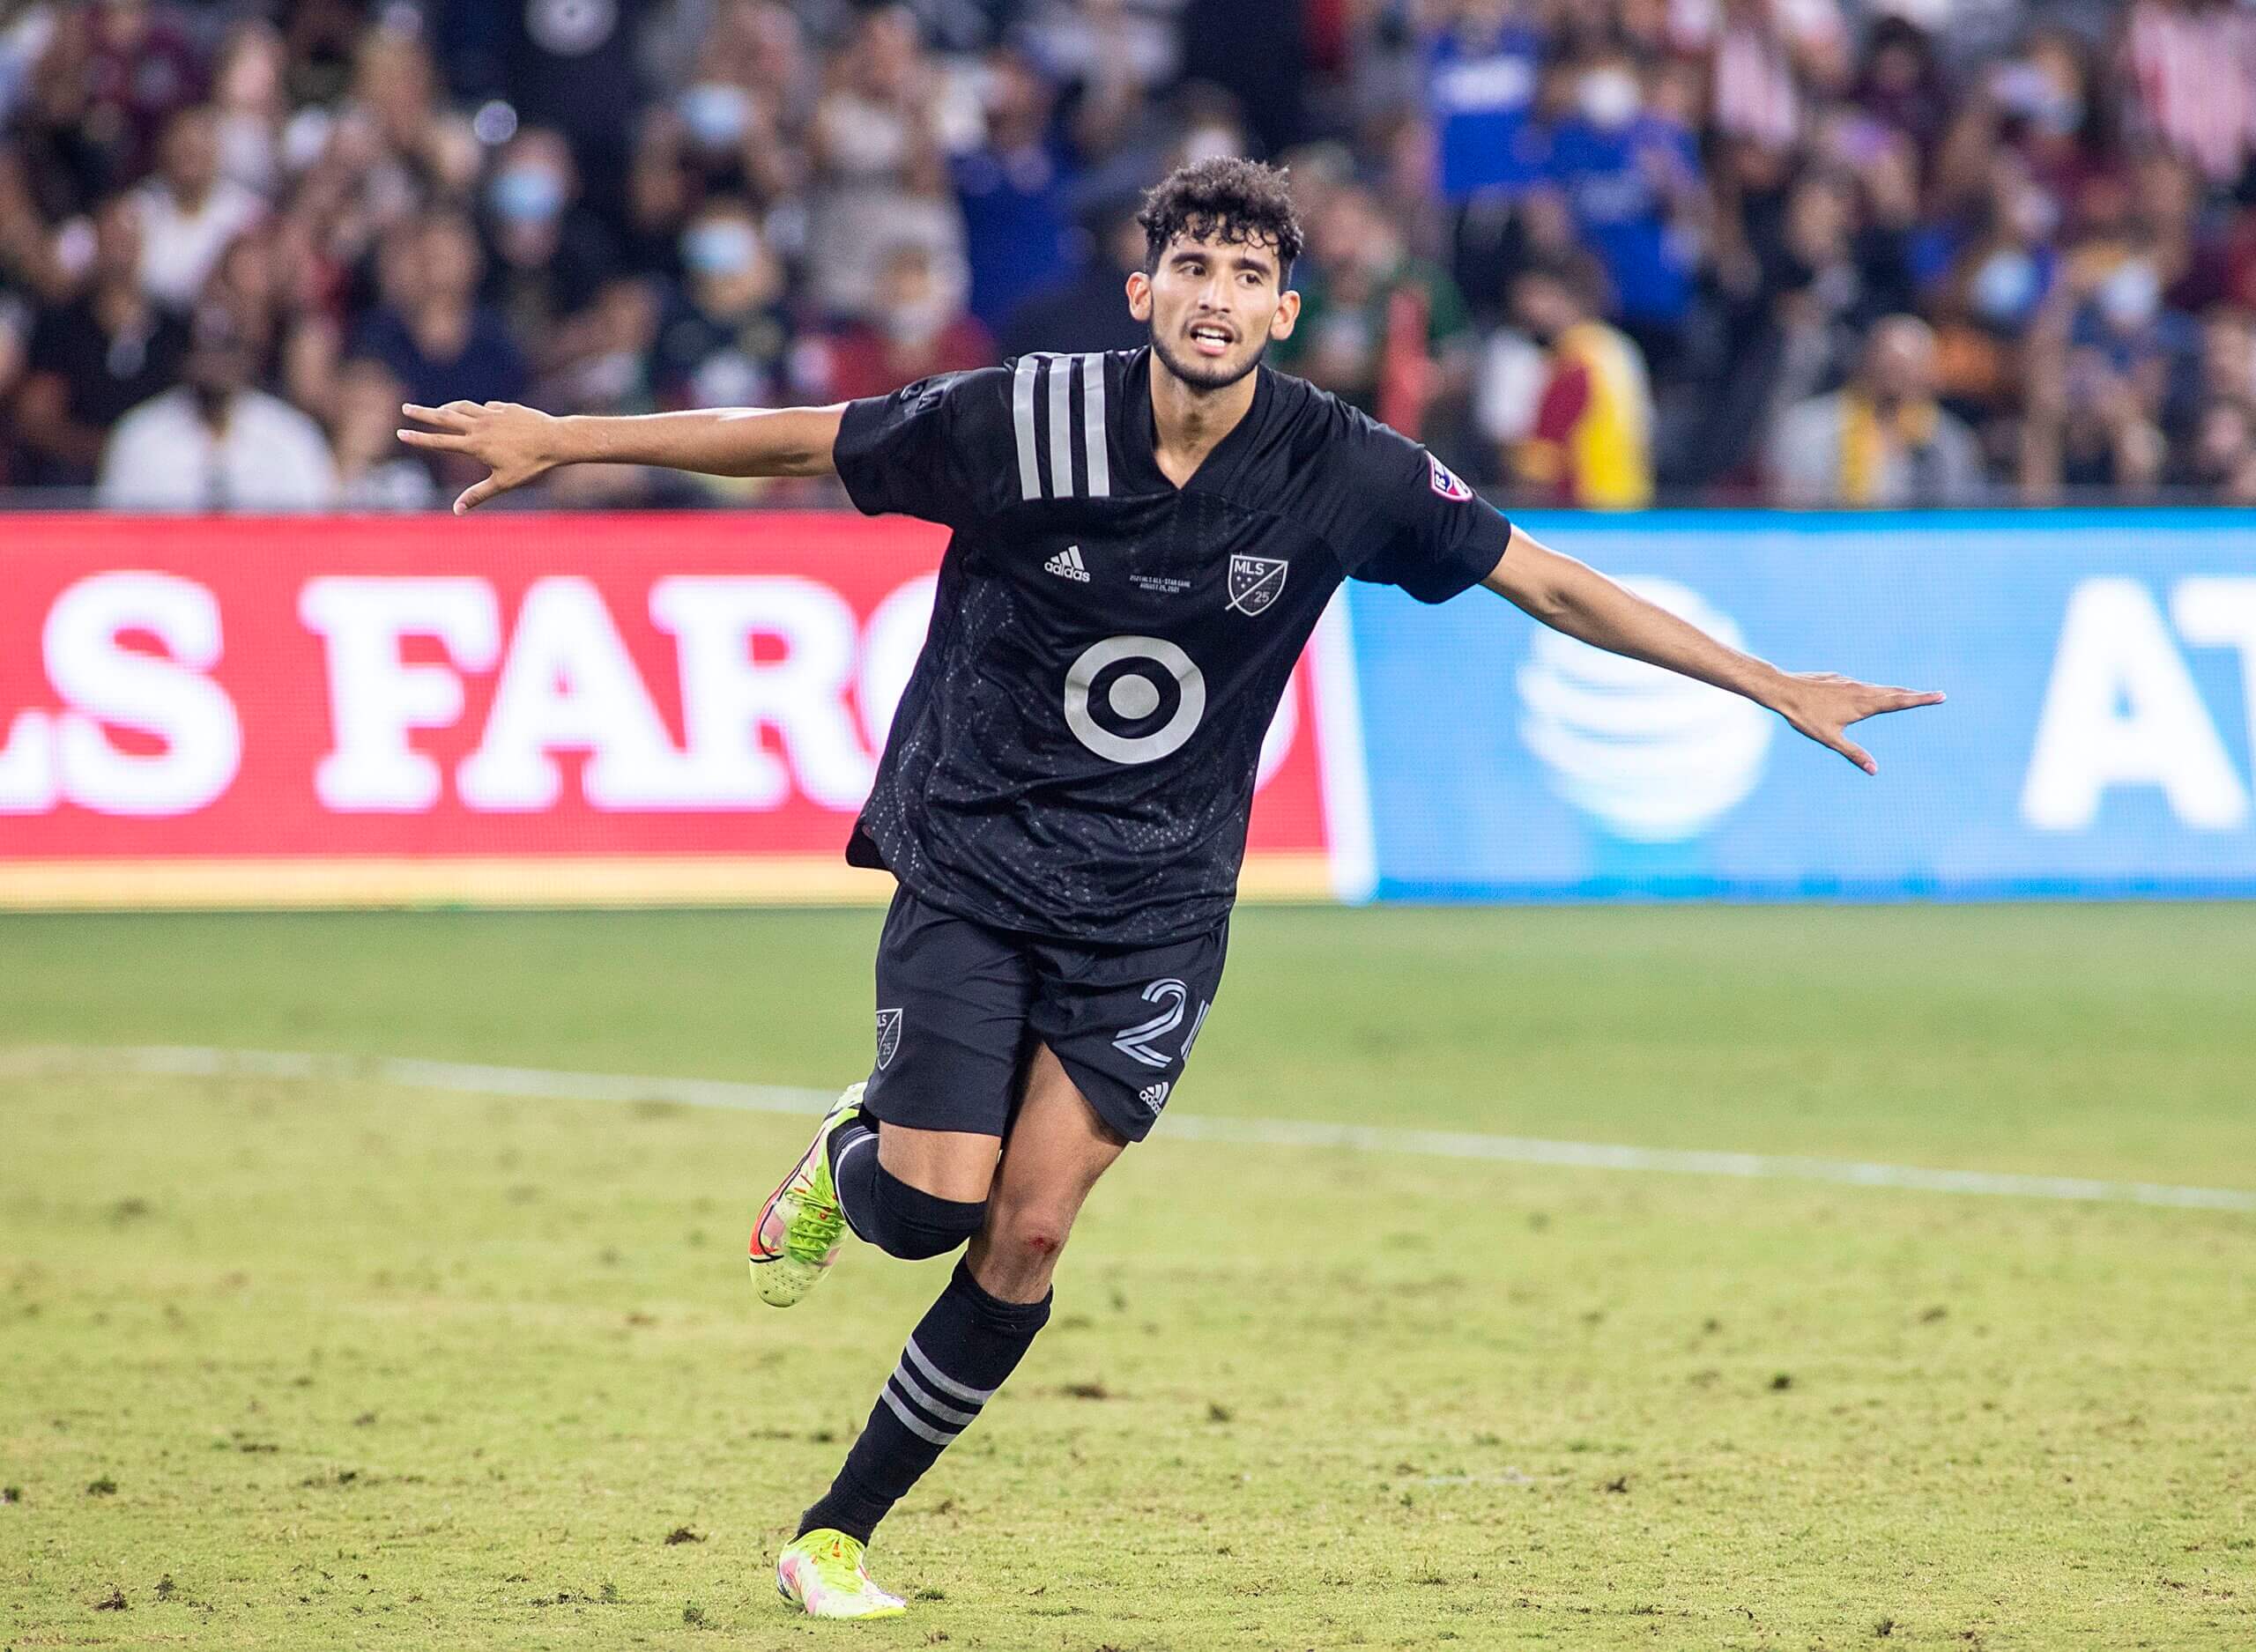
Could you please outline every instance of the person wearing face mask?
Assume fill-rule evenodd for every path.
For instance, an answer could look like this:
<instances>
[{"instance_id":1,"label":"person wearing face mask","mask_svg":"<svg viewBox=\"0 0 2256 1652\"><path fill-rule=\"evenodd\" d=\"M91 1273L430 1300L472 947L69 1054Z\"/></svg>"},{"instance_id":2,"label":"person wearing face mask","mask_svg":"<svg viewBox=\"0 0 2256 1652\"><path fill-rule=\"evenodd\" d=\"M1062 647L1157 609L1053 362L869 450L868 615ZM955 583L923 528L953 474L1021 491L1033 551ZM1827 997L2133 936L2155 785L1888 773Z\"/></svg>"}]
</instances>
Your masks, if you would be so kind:
<instances>
[{"instance_id":1,"label":"person wearing face mask","mask_svg":"<svg viewBox=\"0 0 2256 1652\"><path fill-rule=\"evenodd\" d=\"M2030 182L2019 159L2009 153L1999 157L1985 223L1953 261L1940 295L1937 330L1939 387L1946 403L1978 422L2012 412L2022 398L2019 364L2025 337L2056 285L2059 260L2049 240L2058 215L2048 195Z\"/></svg>"},{"instance_id":2,"label":"person wearing face mask","mask_svg":"<svg viewBox=\"0 0 2256 1652\"><path fill-rule=\"evenodd\" d=\"M570 349L564 335L570 319L582 315L619 264L610 232L577 202L577 175L569 147L560 133L545 128L525 128L505 148L485 188L483 223L488 255L480 300L501 313L538 364L547 366Z\"/></svg>"},{"instance_id":3,"label":"person wearing face mask","mask_svg":"<svg viewBox=\"0 0 2256 1652\"><path fill-rule=\"evenodd\" d=\"M766 245L746 202L727 197L709 204L691 223L680 240L684 279L662 314L650 352L649 380L660 406L670 409L720 405L770 405L793 389L794 331L783 305L783 275L771 249Z\"/></svg>"},{"instance_id":4,"label":"person wearing face mask","mask_svg":"<svg viewBox=\"0 0 2256 1652\"><path fill-rule=\"evenodd\" d=\"M224 307L211 305L197 312L183 384L144 404L121 419L105 449L95 492L103 508L178 513L219 511L298 511L326 508L335 502L338 481L329 446L318 426L303 412L252 386L256 360L253 344Z\"/></svg>"},{"instance_id":5,"label":"person wearing face mask","mask_svg":"<svg viewBox=\"0 0 2256 1652\"><path fill-rule=\"evenodd\" d=\"M1647 107L1638 73L1628 58L1607 55L1590 61L1575 75L1573 107L1554 133L1547 173L1571 205L1578 240L1599 258L1614 296L1616 319L1650 359L1672 355L1693 297L1699 248L1697 219L1702 187L1697 141L1682 123Z\"/></svg>"},{"instance_id":6,"label":"person wearing face mask","mask_svg":"<svg viewBox=\"0 0 2256 1652\"><path fill-rule=\"evenodd\" d=\"M935 266L931 252L920 243L908 242L893 248L883 261L874 315L844 330L829 346L829 396L839 400L881 395L923 378L987 366L997 359L993 340L976 319L966 314L954 287Z\"/></svg>"}]
</instances>

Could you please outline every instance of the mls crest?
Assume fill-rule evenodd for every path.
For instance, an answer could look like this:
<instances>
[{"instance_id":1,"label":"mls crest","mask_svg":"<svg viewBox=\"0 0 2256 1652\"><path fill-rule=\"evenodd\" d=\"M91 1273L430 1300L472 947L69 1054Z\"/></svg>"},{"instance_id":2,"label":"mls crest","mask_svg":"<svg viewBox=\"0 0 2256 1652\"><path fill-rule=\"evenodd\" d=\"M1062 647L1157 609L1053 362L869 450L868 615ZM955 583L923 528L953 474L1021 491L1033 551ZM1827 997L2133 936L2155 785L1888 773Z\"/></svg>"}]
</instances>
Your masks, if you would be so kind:
<instances>
[{"instance_id":1,"label":"mls crest","mask_svg":"<svg viewBox=\"0 0 2256 1652\"><path fill-rule=\"evenodd\" d=\"M1284 588L1289 567L1285 559L1233 554L1230 559L1228 578L1228 607L1250 617L1260 613L1273 604Z\"/></svg>"},{"instance_id":2,"label":"mls crest","mask_svg":"<svg viewBox=\"0 0 2256 1652\"><path fill-rule=\"evenodd\" d=\"M1436 457L1429 454L1431 488L1435 493L1446 500L1459 502L1470 500L1473 497L1472 490Z\"/></svg>"},{"instance_id":3,"label":"mls crest","mask_svg":"<svg viewBox=\"0 0 2256 1652\"><path fill-rule=\"evenodd\" d=\"M900 1008L881 1009L876 1011L877 1045L877 1064L879 1069L885 1068L896 1052L902 1026L902 1011Z\"/></svg>"}]
</instances>

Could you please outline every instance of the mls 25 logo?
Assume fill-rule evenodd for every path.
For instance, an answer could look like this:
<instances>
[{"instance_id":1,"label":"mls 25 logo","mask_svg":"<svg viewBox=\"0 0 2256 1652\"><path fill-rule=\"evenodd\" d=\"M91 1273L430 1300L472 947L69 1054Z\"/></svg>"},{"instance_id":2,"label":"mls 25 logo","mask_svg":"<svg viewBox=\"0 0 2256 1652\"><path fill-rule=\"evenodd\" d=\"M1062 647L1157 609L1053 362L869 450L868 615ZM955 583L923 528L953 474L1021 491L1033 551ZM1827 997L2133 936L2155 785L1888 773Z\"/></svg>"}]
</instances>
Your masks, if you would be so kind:
<instances>
[{"instance_id":1,"label":"mls 25 logo","mask_svg":"<svg viewBox=\"0 0 2256 1652\"><path fill-rule=\"evenodd\" d=\"M899 1008L879 1008L876 1013L877 1052L877 1065L881 1070L887 1067L897 1050L902 1024L902 1010Z\"/></svg>"},{"instance_id":2,"label":"mls 25 logo","mask_svg":"<svg viewBox=\"0 0 2256 1652\"><path fill-rule=\"evenodd\" d=\"M1272 605L1284 589L1289 565L1285 559L1233 554L1230 559L1228 575L1228 608L1249 616L1258 615Z\"/></svg>"}]
</instances>

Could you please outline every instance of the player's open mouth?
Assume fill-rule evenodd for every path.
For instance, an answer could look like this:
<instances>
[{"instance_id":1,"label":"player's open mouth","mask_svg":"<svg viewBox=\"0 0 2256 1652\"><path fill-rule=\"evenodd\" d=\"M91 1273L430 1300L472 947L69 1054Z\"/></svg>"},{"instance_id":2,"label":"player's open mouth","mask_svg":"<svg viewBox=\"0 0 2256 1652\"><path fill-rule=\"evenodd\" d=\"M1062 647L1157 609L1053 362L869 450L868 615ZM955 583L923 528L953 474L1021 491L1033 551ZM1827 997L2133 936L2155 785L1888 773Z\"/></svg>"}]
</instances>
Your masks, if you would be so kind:
<instances>
[{"instance_id":1,"label":"player's open mouth","mask_svg":"<svg viewBox=\"0 0 2256 1652\"><path fill-rule=\"evenodd\" d=\"M1208 324L1199 324L1191 329L1190 336L1194 345L1203 355L1218 356L1226 353L1232 342L1232 335L1226 329Z\"/></svg>"}]
</instances>

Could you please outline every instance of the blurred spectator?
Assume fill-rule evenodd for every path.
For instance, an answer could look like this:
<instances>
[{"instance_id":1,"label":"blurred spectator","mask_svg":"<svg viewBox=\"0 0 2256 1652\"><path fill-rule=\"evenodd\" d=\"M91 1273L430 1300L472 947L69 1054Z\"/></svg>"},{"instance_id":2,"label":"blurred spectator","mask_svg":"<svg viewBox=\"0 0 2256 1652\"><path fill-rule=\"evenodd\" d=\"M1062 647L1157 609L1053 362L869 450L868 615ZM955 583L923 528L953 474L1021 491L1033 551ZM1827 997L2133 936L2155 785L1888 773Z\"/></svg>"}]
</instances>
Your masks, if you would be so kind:
<instances>
[{"instance_id":1,"label":"blurred spectator","mask_svg":"<svg viewBox=\"0 0 2256 1652\"><path fill-rule=\"evenodd\" d=\"M481 299L501 316L516 342L544 370L575 354L577 341L567 335L568 323L587 307L620 264L613 238L599 219L577 201L578 178L571 149L560 134L548 129L524 128L502 149L484 192L490 255Z\"/></svg>"},{"instance_id":2,"label":"blurred spectator","mask_svg":"<svg viewBox=\"0 0 2256 1652\"><path fill-rule=\"evenodd\" d=\"M132 144L122 121L93 119L89 63L93 48L92 18L84 11L57 11L38 52L0 154L0 269L14 269L47 302L61 302L72 294L93 253L90 215L100 201L132 176Z\"/></svg>"},{"instance_id":3,"label":"blurred spectator","mask_svg":"<svg viewBox=\"0 0 2256 1652\"><path fill-rule=\"evenodd\" d=\"M1614 509L1639 508L1652 502L1651 403L1645 367L1634 342L1595 315L1595 271L1574 266L1532 265L1517 278L1510 296L1514 318L1544 352L1539 386L1527 415L1517 418L1489 409L1489 426L1516 434L1504 468L1530 495L1541 503Z\"/></svg>"},{"instance_id":4,"label":"blurred spectator","mask_svg":"<svg viewBox=\"0 0 2256 1652\"><path fill-rule=\"evenodd\" d=\"M1053 92L1029 56L1007 49L991 55L986 65L984 142L955 156L952 164L953 181L963 219L972 312L986 327L996 328L1028 293L1060 280L1074 265L1074 247L1068 199L1074 159L1052 130Z\"/></svg>"},{"instance_id":5,"label":"blurred spectator","mask_svg":"<svg viewBox=\"0 0 2256 1652\"><path fill-rule=\"evenodd\" d=\"M84 70L91 96L84 118L91 130L104 141L121 141L129 173L145 169L159 140L177 113L201 98L204 80L203 66L187 33L174 18L160 11L151 0L97 0L89 7L91 38Z\"/></svg>"},{"instance_id":6,"label":"blurred spectator","mask_svg":"<svg viewBox=\"0 0 2256 1652\"><path fill-rule=\"evenodd\" d=\"M360 33L353 50L349 93L333 113L318 110L294 139L309 149L327 144L325 159L343 161L362 174L357 181L382 225L388 225L435 196L457 201L472 192L484 155L469 120L443 103L437 71L411 11L390 8L378 24Z\"/></svg>"},{"instance_id":7,"label":"blurred spectator","mask_svg":"<svg viewBox=\"0 0 2256 1652\"><path fill-rule=\"evenodd\" d=\"M256 19L237 24L228 33L218 58L212 91L219 175L261 197L272 197L281 181L282 148L289 112L286 78L288 71L287 49L280 33L269 23Z\"/></svg>"},{"instance_id":8,"label":"blurred spectator","mask_svg":"<svg viewBox=\"0 0 2256 1652\"><path fill-rule=\"evenodd\" d=\"M1866 37L1852 95L1853 103L1867 118L1903 136L1922 149L1933 145L1949 114L1948 93L1932 36L1913 19L1901 14L1879 17Z\"/></svg>"},{"instance_id":9,"label":"blurred spectator","mask_svg":"<svg viewBox=\"0 0 2256 1652\"><path fill-rule=\"evenodd\" d=\"M51 488L92 485L109 430L128 411L175 382L189 343L182 321L158 308L141 285L143 203L134 196L113 196L96 214L89 285L82 297L41 315L28 343L28 373L15 405L15 424L30 461L26 480Z\"/></svg>"},{"instance_id":10,"label":"blurred spectator","mask_svg":"<svg viewBox=\"0 0 2256 1652\"><path fill-rule=\"evenodd\" d=\"M2223 503L2243 506L2256 504L2256 323L2247 313L2220 307L2205 318L2199 392L2186 439L2181 445L2182 463L2172 480Z\"/></svg>"},{"instance_id":11,"label":"blurred spectator","mask_svg":"<svg viewBox=\"0 0 2256 1652\"><path fill-rule=\"evenodd\" d=\"M2143 122L2215 183L2230 183L2241 176L2256 140L2256 22L2245 8L2207 0L2138 0L2129 9L2125 32L2125 65L2140 94Z\"/></svg>"},{"instance_id":12,"label":"blurred spectator","mask_svg":"<svg viewBox=\"0 0 2256 1652\"><path fill-rule=\"evenodd\" d=\"M904 6L889 4L861 19L815 116L813 137L814 175L808 250L811 297L820 312L841 318L861 315L871 305L881 253L892 242L919 239L942 261L961 257L961 224L948 183L937 125L936 69L923 56L914 15Z\"/></svg>"},{"instance_id":13,"label":"blurred spectator","mask_svg":"<svg viewBox=\"0 0 2256 1652\"><path fill-rule=\"evenodd\" d=\"M994 342L976 320L965 313L960 294L934 267L930 249L912 241L894 248L884 260L874 314L844 330L830 345L829 399L844 400L882 394L931 374L971 369L995 361Z\"/></svg>"},{"instance_id":14,"label":"blurred spectator","mask_svg":"<svg viewBox=\"0 0 2256 1652\"><path fill-rule=\"evenodd\" d=\"M1547 171L1570 200L1580 241L1602 262L1612 289L1612 313L1648 356L1673 359L1677 335L1692 301L1700 238L1701 163L1696 139L1675 112L1651 107L1634 64L1626 56L1608 53L1588 61L1576 75L1574 109L1555 130Z\"/></svg>"},{"instance_id":15,"label":"blurred spectator","mask_svg":"<svg viewBox=\"0 0 2256 1652\"><path fill-rule=\"evenodd\" d=\"M160 304L182 312L191 306L229 241L262 216L263 204L248 188L219 174L219 118L210 107L197 107L177 114L165 130L157 174L139 190L143 242L141 280L145 290Z\"/></svg>"},{"instance_id":16,"label":"blurred spectator","mask_svg":"<svg viewBox=\"0 0 2256 1652\"><path fill-rule=\"evenodd\" d=\"M1443 396L1461 393L1469 381L1473 339L1462 300L1446 271L1409 255L1396 227L1378 210L1373 196L1358 184L1333 190L1310 232L1309 258L1294 278L1304 302L1295 330L1276 351L1280 363L1411 434L1418 434L1429 407Z\"/></svg>"},{"instance_id":17,"label":"blurred spectator","mask_svg":"<svg viewBox=\"0 0 2256 1652\"><path fill-rule=\"evenodd\" d=\"M452 400L517 400L524 395L529 371L523 356L500 315L476 303L483 261L475 233L461 214L440 210L396 230L383 249L385 302L367 315L352 338L352 354L370 356L383 363L405 387L407 400L431 406Z\"/></svg>"},{"instance_id":18,"label":"blurred spectator","mask_svg":"<svg viewBox=\"0 0 2256 1652\"><path fill-rule=\"evenodd\" d=\"M1031 294L1007 319L998 342L999 353L1006 359L1039 351L1077 352L1139 348L1149 339L1148 327L1130 315L1124 296L1128 273L1144 267L1147 251L1145 233L1136 219L1136 202L1129 197L1110 202L1097 213L1092 235L1094 253L1068 281Z\"/></svg>"},{"instance_id":19,"label":"blurred spectator","mask_svg":"<svg viewBox=\"0 0 2256 1652\"><path fill-rule=\"evenodd\" d=\"M118 423L103 452L96 498L105 508L168 512L314 510L332 506L338 498L338 477L327 443L315 421L278 398L249 387L256 365L254 349L226 309L214 306L197 312L183 383L133 409Z\"/></svg>"},{"instance_id":20,"label":"blurred spectator","mask_svg":"<svg viewBox=\"0 0 2256 1652\"><path fill-rule=\"evenodd\" d=\"M1439 157L1439 183L1444 198L1461 210L1483 196L1509 201L1543 179L1547 144L1533 117L1544 44L1527 0L1451 0L1437 9L1443 17L1428 46L1427 93Z\"/></svg>"},{"instance_id":21,"label":"blurred spectator","mask_svg":"<svg viewBox=\"0 0 2256 1652\"><path fill-rule=\"evenodd\" d=\"M687 271L683 287L658 322L648 376L659 404L667 408L777 405L788 399L793 379L790 359L795 337L784 299L784 274L744 201L725 199L711 202L682 236L682 261Z\"/></svg>"},{"instance_id":22,"label":"blurred spectator","mask_svg":"<svg viewBox=\"0 0 2256 1652\"><path fill-rule=\"evenodd\" d=\"M1872 329L1857 375L1844 389L1793 405L1780 418L1769 447L1768 465L1775 497L1782 503L1807 507L1844 506L1891 508L1971 504L1982 493L1978 453L1972 436L1934 397L1934 342L1931 329L1914 316L1884 317Z\"/></svg>"},{"instance_id":23,"label":"blurred spectator","mask_svg":"<svg viewBox=\"0 0 2256 1652\"><path fill-rule=\"evenodd\" d=\"M397 439L404 389L383 364L367 357L345 362L338 377L334 448L338 479L337 507L352 512L388 512L430 509L442 502L434 478L419 456Z\"/></svg>"}]
</instances>

